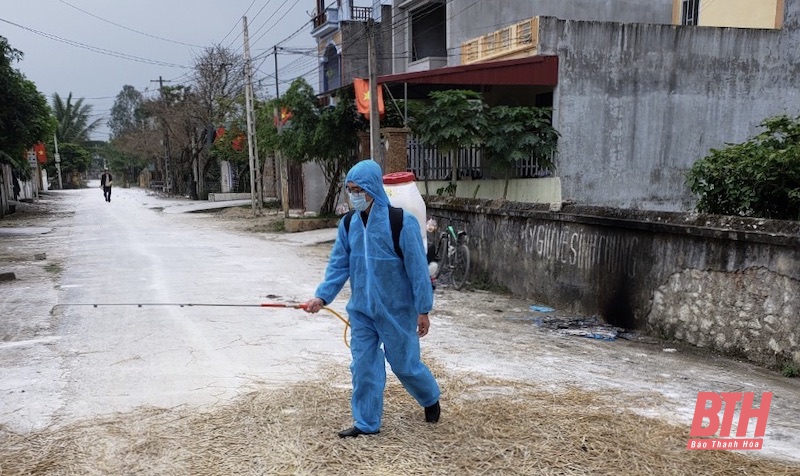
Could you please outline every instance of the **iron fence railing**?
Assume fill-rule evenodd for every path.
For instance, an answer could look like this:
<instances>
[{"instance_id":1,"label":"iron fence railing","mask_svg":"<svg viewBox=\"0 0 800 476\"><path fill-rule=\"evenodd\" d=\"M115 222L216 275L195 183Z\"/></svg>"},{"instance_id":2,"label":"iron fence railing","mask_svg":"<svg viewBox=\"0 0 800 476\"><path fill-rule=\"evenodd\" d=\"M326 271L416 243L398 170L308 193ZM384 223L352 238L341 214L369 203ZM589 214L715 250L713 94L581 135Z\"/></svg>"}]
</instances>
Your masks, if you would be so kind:
<instances>
[{"instance_id":1,"label":"iron fence railing","mask_svg":"<svg viewBox=\"0 0 800 476\"><path fill-rule=\"evenodd\" d=\"M355 21L363 21L365 22L372 18L372 7L357 7L353 6L352 9L352 19Z\"/></svg>"},{"instance_id":2,"label":"iron fence railing","mask_svg":"<svg viewBox=\"0 0 800 476\"><path fill-rule=\"evenodd\" d=\"M456 165L456 172L458 179L496 179L505 178L497 169L492 167L482 155L482 148L478 146L463 148L448 154L440 154L436 148L422 143L418 138L410 136L407 142L408 158L408 167L418 179L439 180L452 180L454 160ZM541 165L536 158L515 161L512 172L511 178L540 178L554 175L553 171Z\"/></svg>"}]
</instances>

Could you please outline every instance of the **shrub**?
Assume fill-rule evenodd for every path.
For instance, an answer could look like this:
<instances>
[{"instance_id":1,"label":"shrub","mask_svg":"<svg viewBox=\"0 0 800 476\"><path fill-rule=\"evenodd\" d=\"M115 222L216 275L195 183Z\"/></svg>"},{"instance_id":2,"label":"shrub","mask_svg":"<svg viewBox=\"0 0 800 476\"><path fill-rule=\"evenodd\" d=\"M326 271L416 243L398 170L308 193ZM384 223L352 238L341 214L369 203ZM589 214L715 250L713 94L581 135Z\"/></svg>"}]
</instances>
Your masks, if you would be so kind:
<instances>
[{"instance_id":1,"label":"shrub","mask_svg":"<svg viewBox=\"0 0 800 476\"><path fill-rule=\"evenodd\" d=\"M784 115L770 118L760 124L766 131L740 144L730 144L722 149L712 149L711 154L695 163L687 174L687 185L698 198L697 211L705 213L791 220L800 220L800 117L794 119Z\"/></svg>"}]
</instances>

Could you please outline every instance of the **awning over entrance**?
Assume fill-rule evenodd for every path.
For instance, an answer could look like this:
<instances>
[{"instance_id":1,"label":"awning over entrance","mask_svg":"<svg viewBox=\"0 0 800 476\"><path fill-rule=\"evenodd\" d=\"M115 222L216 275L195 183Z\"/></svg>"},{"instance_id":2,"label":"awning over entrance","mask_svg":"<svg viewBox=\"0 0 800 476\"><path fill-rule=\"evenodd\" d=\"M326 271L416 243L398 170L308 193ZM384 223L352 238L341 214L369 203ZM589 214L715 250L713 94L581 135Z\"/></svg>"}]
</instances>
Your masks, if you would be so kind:
<instances>
[{"instance_id":1,"label":"awning over entrance","mask_svg":"<svg viewBox=\"0 0 800 476\"><path fill-rule=\"evenodd\" d=\"M386 85L396 97L402 98L407 84L409 99L424 98L431 90L458 89L470 89L480 91L483 86L511 86L556 87L558 80L558 56L533 56L525 58L470 64L441 68L433 70L386 75L378 77L378 83Z\"/></svg>"}]
</instances>

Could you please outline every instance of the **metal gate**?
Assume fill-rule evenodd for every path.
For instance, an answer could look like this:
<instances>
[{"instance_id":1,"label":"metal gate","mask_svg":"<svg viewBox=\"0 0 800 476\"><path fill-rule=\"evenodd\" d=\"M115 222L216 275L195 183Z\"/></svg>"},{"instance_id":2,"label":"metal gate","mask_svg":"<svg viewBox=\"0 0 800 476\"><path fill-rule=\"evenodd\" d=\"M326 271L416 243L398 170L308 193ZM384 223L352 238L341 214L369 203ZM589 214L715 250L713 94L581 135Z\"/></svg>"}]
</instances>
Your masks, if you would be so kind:
<instances>
[{"instance_id":1,"label":"metal gate","mask_svg":"<svg viewBox=\"0 0 800 476\"><path fill-rule=\"evenodd\" d=\"M304 192L302 164L290 163L288 165L288 184L289 206L290 209L305 209L304 198Z\"/></svg>"}]
</instances>

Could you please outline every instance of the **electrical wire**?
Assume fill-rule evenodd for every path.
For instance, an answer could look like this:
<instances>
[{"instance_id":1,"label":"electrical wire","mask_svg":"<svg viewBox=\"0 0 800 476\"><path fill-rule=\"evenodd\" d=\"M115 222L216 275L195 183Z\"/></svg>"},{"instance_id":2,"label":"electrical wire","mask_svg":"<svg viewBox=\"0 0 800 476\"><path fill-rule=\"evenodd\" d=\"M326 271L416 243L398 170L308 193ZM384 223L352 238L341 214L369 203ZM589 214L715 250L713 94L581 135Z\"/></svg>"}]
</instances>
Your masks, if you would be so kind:
<instances>
[{"instance_id":1,"label":"electrical wire","mask_svg":"<svg viewBox=\"0 0 800 476\"><path fill-rule=\"evenodd\" d=\"M405 27L410 24L413 16L404 11L398 11L391 16L391 26L393 30ZM430 27L418 34L423 34L436 28L446 25L448 21L452 21L456 17L466 12L480 3L482 0L475 0L475 1L452 15L444 21ZM344 51L359 42L365 39L369 31L366 29L340 45L340 49ZM314 64L314 67L302 74L288 80L278 82L283 83L291 82L299 77L304 77L315 73L320 66ZM394 59L411 58L408 54L397 55L381 56L380 59ZM366 57L359 55L350 55L349 58L362 59ZM400 15L406 15L405 18L399 21L395 21ZM458 54L448 54L447 57L458 57ZM454 2L452 0L446 0L445 4ZM447 50L461 48L459 47L449 48Z\"/></svg>"},{"instance_id":2,"label":"electrical wire","mask_svg":"<svg viewBox=\"0 0 800 476\"><path fill-rule=\"evenodd\" d=\"M299 0L295 0L294 4L288 9L284 13L275 23L261 34L256 40L252 42L253 45L257 44L265 35L271 31L299 4ZM265 22L262 26L263 28L269 20L273 18L282 7L287 4L289 0L285 0L283 4L277 9L273 13ZM253 36L256 36L260 30L260 29L253 33Z\"/></svg>"},{"instance_id":3,"label":"electrical wire","mask_svg":"<svg viewBox=\"0 0 800 476\"><path fill-rule=\"evenodd\" d=\"M115 26L141 35L160 40L172 43L193 47L198 48L202 48L202 46L183 42L162 37L154 35L131 28L114 22L104 18L82 9L63 0L58 0L59 2L85 14Z\"/></svg>"},{"instance_id":4,"label":"electrical wire","mask_svg":"<svg viewBox=\"0 0 800 476\"><path fill-rule=\"evenodd\" d=\"M403 28L411 22L411 16L404 11L398 11L391 16L392 29ZM347 49L365 38L367 33L366 29L340 46L342 50ZM253 58L253 62L262 59L261 63L254 70L259 71L265 74L260 68L266 60L264 58L272 54L268 49ZM477 0L449 17L450 21L457 16L464 13L479 4L481 0ZM284 83L291 82L298 77L304 77L313 74L319 67L315 64L313 68L300 75L284 81L279 81L279 83ZM381 55L378 59L407 59L412 57L408 54L388 55L390 56ZM285 70L295 62L279 67L278 73L282 73L286 74L297 70L297 68ZM307 27L311 23L307 23L283 40L281 42L288 40ZM447 20L432 26L419 34L427 32L446 24ZM358 59L365 59L367 56L355 55L350 55L349 58ZM309 48L307 53L293 53L311 56L311 52L316 48ZM401 14L407 17L400 21L395 21ZM458 53L445 55L448 57L459 57ZM448 48L448 51L453 50L457 50L461 46ZM446 3L450 3L454 0L447 0ZM275 73L270 76L274 77Z\"/></svg>"},{"instance_id":5,"label":"electrical wire","mask_svg":"<svg viewBox=\"0 0 800 476\"><path fill-rule=\"evenodd\" d=\"M161 66L186 69L190 68L189 66L141 57L106 49L67 39L18 24L2 18L0 18L0 22L6 23L21 29L31 32L48 39L91 51L95 53L102 54L132 61Z\"/></svg>"},{"instance_id":6,"label":"electrical wire","mask_svg":"<svg viewBox=\"0 0 800 476\"><path fill-rule=\"evenodd\" d=\"M273 0L267 0L265 3L252 18L249 19L249 23L253 23L255 20L272 1ZM233 45L243 34L243 29L242 29L232 41L228 44L227 48L230 49ZM234 53L238 52L241 49L243 49L243 46L239 46L241 47L234 48ZM241 16L244 17L244 15Z\"/></svg>"},{"instance_id":7,"label":"electrical wire","mask_svg":"<svg viewBox=\"0 0 800 476\"><path fill-rule=\"evenodd\" d=\"M257 0L253 0L250 4L246 10L234 24L228 32L218 43L221 44L225 42L225 41L228 37L234 30L241 20L241 17L245 17L252 7L256 1Z\"/></svg>"}]
</instances>

